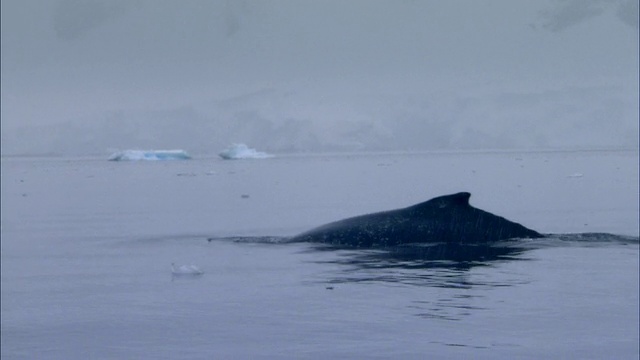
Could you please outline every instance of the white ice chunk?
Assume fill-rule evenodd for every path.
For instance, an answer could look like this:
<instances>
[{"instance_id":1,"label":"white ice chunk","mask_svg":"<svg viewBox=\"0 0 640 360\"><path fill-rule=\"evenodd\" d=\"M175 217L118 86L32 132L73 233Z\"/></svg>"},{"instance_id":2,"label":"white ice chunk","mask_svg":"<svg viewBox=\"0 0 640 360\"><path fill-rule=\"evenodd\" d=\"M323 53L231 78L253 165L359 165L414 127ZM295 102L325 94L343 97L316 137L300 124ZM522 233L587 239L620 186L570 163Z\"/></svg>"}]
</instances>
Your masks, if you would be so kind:
<instances>
[{"instance_id":1,"label":"white ice chunk","mask_svg":"<svg viewBox=\"0 0 640 360\"><path fill-rule=\"evenodd\" d=\"M254 149L250 148L246 145L241 143L233 144L233 145L219 153L219 156L226 160L241 159L260 159L269 158L273 156L263 152L260 152Z\"/></svg>"},{"instance_id":2,"label":"white ice chunk","mask_svg":"<svg viewBox=\"0 0 640 360\"><path fill-rule=\"evenodd\" d=\"M126 150L113 153L108 160L113 161L129 161L148 160L152 161L167 160L187 160L192 158L186 151L177 149L179 150Z\"/></svg>"},{"instance_id":3,"label":"white ice chunk","mask_svg":"<svg viewBox=\"0 0 640 360\"><path fill-rule=\"evenodd\" d=\"M172 275L179 276L195 276L204 274L204 273L201 269L194 265L180 265L177 268L173 262L171 266L172 274Z\"/></svg>"}]
</instances>

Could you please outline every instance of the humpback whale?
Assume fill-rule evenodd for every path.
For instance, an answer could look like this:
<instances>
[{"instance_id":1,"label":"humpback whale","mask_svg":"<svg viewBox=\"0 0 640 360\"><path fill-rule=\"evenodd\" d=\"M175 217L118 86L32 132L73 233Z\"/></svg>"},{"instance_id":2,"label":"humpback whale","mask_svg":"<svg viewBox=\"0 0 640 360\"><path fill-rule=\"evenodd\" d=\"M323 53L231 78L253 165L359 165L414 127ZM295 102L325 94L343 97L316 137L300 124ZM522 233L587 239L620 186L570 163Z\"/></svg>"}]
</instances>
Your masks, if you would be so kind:
<instances>
[{"instance_id":1,"label":"humpback whale","mask_svg":"<svg viewBox=\"0 0 640 360\"><path fill-rule=\"evenodd\" d=\"M326 224L293 237L290 242L310 242L361 248L378 247L389 247L401 245L427 243L462 244L482 244L515 238L539 238L544 236L522 225L474 207L469 204L470 192L462 192L454 194L442 196L408 207L353 217Z\"/></svg>"}]
</instances>

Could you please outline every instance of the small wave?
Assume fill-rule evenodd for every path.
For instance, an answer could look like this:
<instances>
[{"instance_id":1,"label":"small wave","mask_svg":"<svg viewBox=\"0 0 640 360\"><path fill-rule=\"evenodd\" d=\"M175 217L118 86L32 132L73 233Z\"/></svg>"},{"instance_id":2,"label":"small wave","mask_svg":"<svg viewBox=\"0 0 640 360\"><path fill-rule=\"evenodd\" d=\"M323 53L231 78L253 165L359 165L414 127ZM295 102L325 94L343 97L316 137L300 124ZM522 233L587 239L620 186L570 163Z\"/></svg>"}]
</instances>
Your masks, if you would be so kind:
<instances>
[{"instance_id":1,"label":"small wave","mask_svg":"<svg viewBox=\"0 0 640 360\"><path fill-rule=\"evenodd\" d=\"M640 238L636 236L610 234L608 233L572 233L570 234L546 234L544 238L522 241L522 244L526 247L542 248L547 247L572 246L606 246L610 245L614 246L621 245L640 245Z\"/></svg>"},{"instance_id":2,"label":"small wave","mask_svg":"<svg viewBox=\"0 0 640 360\"><path fill-rule=\"evenodd\" d=\"M574 234L564 234L556 235L554 236L564 241L592 242L603 242L626 243L636 244L640 243L640 237L635 236L623 235L618 235L606 233L576 233Z\"/></svg>"},{"instance_id":3,"label":"small wave","mask_svg":"<svg viewBox=\"0 0 640 360\"><path fill-rule=\"evenodd\" d=\"M244 236L246 237L238 236L233 236L229 237L208 237L207 242L222 241L240 243L248 243L271 244L280 244L287 243L288 237L276 236Z\"/></svg>"}]
</instances>

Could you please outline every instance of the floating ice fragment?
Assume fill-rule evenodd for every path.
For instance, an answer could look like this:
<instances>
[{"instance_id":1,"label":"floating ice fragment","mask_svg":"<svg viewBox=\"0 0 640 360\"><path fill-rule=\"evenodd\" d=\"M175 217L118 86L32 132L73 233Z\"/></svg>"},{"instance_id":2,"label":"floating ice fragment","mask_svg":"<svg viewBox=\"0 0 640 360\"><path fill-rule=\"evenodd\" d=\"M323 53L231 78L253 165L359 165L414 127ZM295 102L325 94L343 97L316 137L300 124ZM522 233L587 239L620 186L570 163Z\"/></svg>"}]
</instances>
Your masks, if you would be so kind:
<instances>
[{"instance_id":1,"label":"floating ice fragment","mask_svg":"<svg viewBox=\"0 0 640 360\"><path fill-rule=\"evenodd\" d=\"M238 144L234 144L228 148L219 153L220 157L226 160L243 159L263 159L272 157L272 155L263 152L259 152L254 149L250 148L245 144L240 143Z\"/></svg>"},{"instance_id":2,"label":"floating ice fragment","mask_svg":"<svg viewBox=\"0 0 640 360\"><path fill-rule=\"evenodd\" d=\"M179 150L126 150L113 153L108 160L113 161L128 161L149 160L153 161L164 160L187 160L192 158L186 151L177 149Z\"/></svg>"},{"instance_id":3,"label":"floating ice fragment","mask_svg":"<svg viewBox=\"0 0 640 360\"><path fill-rule=\"evenodd\" d=\"M204 272L196 266L194 265L180 265L177 268L173 262L171 266L172 274L172 275L177 276L196 276L204 274Z\"/></svg>"},{"instance_id":4,"label":"floating ice fragment","mask_svg":"<svg viewBox=\"0 0 640 360\"><path fill-rule=\"evenodd\" d=\"M579 178L583 177L583 174L581 173L576 173L569 175L566 177L573 178Z\"/></svg>"}]
</instances>

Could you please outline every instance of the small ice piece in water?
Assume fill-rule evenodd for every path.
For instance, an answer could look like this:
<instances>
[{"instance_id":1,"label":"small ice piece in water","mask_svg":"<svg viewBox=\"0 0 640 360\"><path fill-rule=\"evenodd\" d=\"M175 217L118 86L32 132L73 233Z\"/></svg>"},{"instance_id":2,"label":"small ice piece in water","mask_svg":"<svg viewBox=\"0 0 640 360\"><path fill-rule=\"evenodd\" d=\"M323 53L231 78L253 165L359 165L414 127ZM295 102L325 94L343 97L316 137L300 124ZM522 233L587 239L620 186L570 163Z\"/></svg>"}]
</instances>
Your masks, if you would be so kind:
<instances>
[{"instance_id":1,"label":"small ice piece in water","mask_svg":"<svg viewBox=\"0 0 640 360\"><path fill-rule=\"evenodd\" d=\"M570 178L579 178L583 177L583 174L581 173L575 173L568 176Z\"/></svg>"},{"instance_id":2,"label":"small ice piece in water","mask_svg":"<svg viewBox=\"0 0 640 360\"><path fill-rule=\"evenodd\" d=\"M263 159L272 157L272 155L262 152L256 150L248 147L247 145L242 143L233 144L233 145L219 153L220 157L226 160L245 159Z\"/></svg>"},{"instance_id":3,"label":"small ice piece in water","mask_svg":"<svg viewBox=\"0 0 640 360\"><path fill-rule=\"evenodd\" d=\"M194 265L181 265L177 267L175 266L175 262L171 264L172 275L177 276L196 276L204 274L204 272L196 266Z\"/></svg>"},{"instance_id":4,"label":"small ice piece in water","mask_svg":"<svg viewBox=\"0 0 640 360\"><path fill-rule=\"evenodd\" d=\"M109 157L108 161L129 161L148 160L152 161L173 160L187 160L192 158L185 150L176 149L178 150L127 150L115 152Z\"/></svg>"}]
</instances>

